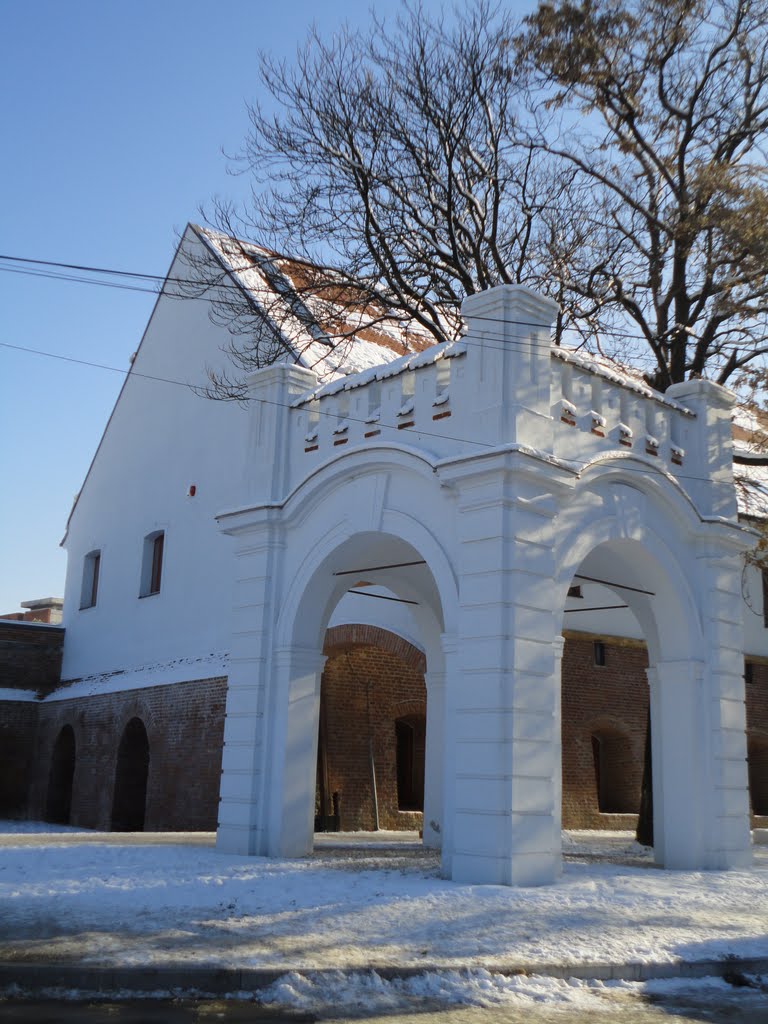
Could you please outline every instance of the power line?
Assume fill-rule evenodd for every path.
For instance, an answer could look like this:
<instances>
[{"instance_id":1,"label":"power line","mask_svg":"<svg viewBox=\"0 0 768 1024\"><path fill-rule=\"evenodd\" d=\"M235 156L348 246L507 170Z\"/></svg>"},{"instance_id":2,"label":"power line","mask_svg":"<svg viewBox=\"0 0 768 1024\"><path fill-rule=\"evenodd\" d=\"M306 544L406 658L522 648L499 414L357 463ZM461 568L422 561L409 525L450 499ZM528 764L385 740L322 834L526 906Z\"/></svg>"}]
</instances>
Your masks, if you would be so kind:
<instances>
[{"instance_id":1,"label":"power line","mask_svg":"<svg viewBox=\"0 0 768 1024\"><path fill-rule=\"evenodd\" d=\"M35 265L29 268L0 266L0 271L107 287L145 292L149 294L164 294L175 299L188 299L215 302L222 300L202 295L181 295L163 290L163 284L177 284L183 287L233 291L240 295L247 294L247 286L240 283L227 284L216 280L201 280L125 270L0 254L0 261ZM60 274L44 271L35 267L46 267L157 282L160 288L145 288L138 285L122 285L116 282L104 282L80 276ZM648 344L647 339L641 335L612 328L600 328L599 335ZM534 322L506 320L502 318L475 316L471 319L507 325L528 326L541 329L543 325ZM231 277L251 269L260 270L259 266L255 263L245 267L227 269L222 267L222 277ZM265 257L265 262L277 265L279 261L294 262L290 257L275 254Z\"/></svg>"},{"instance_id":2,"label":"power line","mask_svg":"<svg viewBox=\"0 0 768 1024\"><path fill-rule=\"evenodd\" d=\"M146 287L124 283L95 280L74 275L51 273L41 270L0 266L0 272L13 273L55 280L88 284L128 291L165 296L173 299L220 303L222 299L202 294L181 294L160 288ZM454 339L468 345L480 345L499 351L509 350L514 347L551 346L550 341L511 339L503 332L494 332L486 330L482 339L472 338L465 334ZM188 279L143 275L127 271L114 271L103 268L84 268L107 274L118 274L133 277L143 276L205 290L231 290L242 296L247 296L247 287L239 285L227 285L220 282L198 282ZM595 336L621 339L648 348L648 340L639 335L606 328L602 328ZM509 326L531 327L540 330L547 330L541 323L492 317L472 316L473 320ZM352 342L355 333L351 332L347 335L337 335L334 348L340 348ZM639 374L636 380L630 379L630 386L652 389ZM576 352L588 342L583 338L575 348L556 346L564 352ZM25 261L36 262L49 266L80 267L73 264L58 264L51 261ZM365 326L369 329L374 329L388 322L385 316L378 321ZM650 366L656 365L650 354L644 354L643 359ZM627 370L616 363L616 372L627 376ZM402 355L417 354L418 350L406 350ZM0 259L22 259L18 257L0 256ZM576 327L567 329L579 335ZM610 372L610 368L597 367L605 372ZM594 354L587 351L587 357L595 358ZM276 302L283 297L276 293ZM268 316L271 311L268 306L265 311ZM321 344L323 339L311 339ZM598 356L612 362L610 357ZM493 339L501 343L493 345Z\"/></svg>"}]
</instances>

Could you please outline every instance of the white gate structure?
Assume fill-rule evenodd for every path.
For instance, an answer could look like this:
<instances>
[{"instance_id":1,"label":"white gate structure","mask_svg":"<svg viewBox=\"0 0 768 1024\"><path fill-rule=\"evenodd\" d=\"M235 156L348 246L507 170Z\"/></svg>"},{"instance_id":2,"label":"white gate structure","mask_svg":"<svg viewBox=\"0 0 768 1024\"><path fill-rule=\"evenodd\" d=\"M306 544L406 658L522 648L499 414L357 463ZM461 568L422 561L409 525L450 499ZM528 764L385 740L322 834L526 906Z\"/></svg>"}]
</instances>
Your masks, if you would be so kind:
<instances>
[{"instance_id":1,"label":"white gate structure","mask_svg":"<svg viewBox=\"0 0 768 1024\"><path fill-rule=\"evenodd\" d=\"M322 640L336 603L352 587L375 585L410 603L426 654L427 721L424 843L441 849L443 873L457 881L516 885L551 883L561 872L560 663L564 606L575 574L602 582L619 594L643 627L649 651L656 859L666 868L717 869L744 865L751 860L747 786L740 578L743 553L755 538L738 524L732 471L731 392L703 379L672 386L664 395L549 343L556 304L525 287L506 285L469 297L463 305L466 337L322 386L310 370L281 364L252 373L247 506L220 514L218 526L236 542L233 621L218 838L219 849L240 854L300 856L312 851Z\"/></svg>"}]
</instances>

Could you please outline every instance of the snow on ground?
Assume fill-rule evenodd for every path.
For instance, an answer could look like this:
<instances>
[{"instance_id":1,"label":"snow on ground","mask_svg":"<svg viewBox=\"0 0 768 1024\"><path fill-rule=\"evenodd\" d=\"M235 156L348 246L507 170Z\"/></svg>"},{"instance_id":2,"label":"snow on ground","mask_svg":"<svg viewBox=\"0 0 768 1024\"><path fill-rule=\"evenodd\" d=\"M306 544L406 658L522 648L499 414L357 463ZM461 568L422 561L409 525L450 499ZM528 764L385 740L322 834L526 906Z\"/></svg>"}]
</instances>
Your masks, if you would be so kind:
<instances>
[{"instance_id":1,"label":"snow on ground","mask_svg":"<svg viewBox=\"0 0 768 1024\"><path fill-rule=\"evenodd\" d=\"M382 847L375 839L360 847L344 837L326 837L311 858L288 860L240 857L218 853L205 833L192 845L184 834L126 836L85 832L13 833L24 825L7 824L0 839L0 961L77 962L110 965L213 965L274 968L299 971L421 965L441 969L474 968L490 971L515 964L693 960L727 956L767 956L768 848L759 846L752 869L726 872L666 872L655 868L629 835L568 834L563 878L556 885L527 889L459 884L440 878L438 856L407 837Z\"/></svg>"},{"instance_id":2,"label":"snow on ground","mask_svg":"<svg viewBox=\"0 0 768 1024\"><path fill-rule=\"evenodd\" d=\"M287 974L257 996L260 1003L279 1009L316 1014L321 1019L335 1016L341 1010L344 1020L360 1016L390 1019L390 1015L410 1021L432 1019L421 1015L439 1008L439 1021L454 1020L449 1008L464 1007L495 1011L492 1020L537 1023L560 1021L562 1012L584 1024L596 1011L605 1020L639 1023L667 1018L667 1012L648 1014L648 1002L705 1009L704 1019L710 1019L707 1008L731 1008L747 1015L727 1019L754 1020L750 1010L764 1014L768 1005L763 979L751 979L755 988L734 988L721 978L655 980L643 983L552 978L520 975L508 977L482 969L460 971L431 972L410 978L385 981L374 973L347 975L332 973L325 975ZM486 1023L488 1015L457 1015L456 1021Z\"/></svg>"}]
</instances>

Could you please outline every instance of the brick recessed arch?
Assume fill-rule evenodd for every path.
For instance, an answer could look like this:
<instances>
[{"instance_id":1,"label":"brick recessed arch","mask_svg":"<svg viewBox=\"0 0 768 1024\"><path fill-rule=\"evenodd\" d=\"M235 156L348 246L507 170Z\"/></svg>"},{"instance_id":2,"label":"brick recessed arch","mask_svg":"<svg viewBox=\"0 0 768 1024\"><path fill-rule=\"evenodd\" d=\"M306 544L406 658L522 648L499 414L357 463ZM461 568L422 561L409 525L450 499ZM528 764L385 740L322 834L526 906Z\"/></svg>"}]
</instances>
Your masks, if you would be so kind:
<instances>
[{"instance_id":1,"label":"brick recessed arch","mask_svg":"<svg viewBox=\"0 0 768 1024\"><path fill-rule=\"evenodd\" d=\"M57 824L70 824L72 803L73 785L77 753L77 743L75 733L71 724L66 722L58 731L51 755L46 800L45 820Z\"/></svg>"},{"instance_id":2,"label":"brick recessed arch","mask_svg":"<svg viewBox=\"0 0 768 1024\"><path fill-rule=\"evenodd\" d=\"M151 758L151 747L145 724L140 717L136 716L128 721L121 735L117 753L111 821L111 829L117 831L143 831L145 826L148 781Z\"/></svg>"},{"instance_id":3,"label":"brick recessed arch","mask_svg":"<svg viewBox=\"0 0 768 1024\"><path fill-rule=\"evenodd\" d=\"M426 658L421 650L397 634L376 626L360 624L346 624L329 628L325 636L323 653L328 656L337 653L341 650L356 646L374 646L401 659L405 664L422 674L426 668Z\"/></svg>"},{"instance_id":4,"label":"brick recessed arch","mask_svg":"<svg viewBox=\"0 0 768 1024\"><path fill-rule=\"evenodd\" d=\"M402 700L393 706L393 712L397 718L405 718L414 716L425 715L426 711L426 701L419 699Z\"/></svg>"}]
</instances>

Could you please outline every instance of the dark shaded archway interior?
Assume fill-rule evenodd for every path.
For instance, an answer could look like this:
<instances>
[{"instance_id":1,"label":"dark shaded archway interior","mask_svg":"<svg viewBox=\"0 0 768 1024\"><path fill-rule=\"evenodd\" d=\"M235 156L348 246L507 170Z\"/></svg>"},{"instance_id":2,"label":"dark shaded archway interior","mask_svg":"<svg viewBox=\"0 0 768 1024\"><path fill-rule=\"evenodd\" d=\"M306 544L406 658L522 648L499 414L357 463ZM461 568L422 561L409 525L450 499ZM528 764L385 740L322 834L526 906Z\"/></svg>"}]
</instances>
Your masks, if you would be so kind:
<instances>
[{"instance_id":1,"label":"dark shaded archway interior","mask_svg":"<svg viewBox=\"0 0 768 1024\"><path fill-rule=\"evenodd\" d=\"M58 824L69 824L71 819L72 791L76 757L76 745L74 732L71 726L65 724L60 731L55 742L51 759L48 785L45 817L48 822Z\"/></svg>"},{"instance_id":2,"label":"dark shaded archway interior","mask_svg":"<svg viewBox=\"0 0 768 1024\"><path fill-rule=\"evenodd\" d=\"M128 722L123 733L118 751L111 822L112 831L144 831L148 775L150 758L149 742L144 724L139 718L133 718Z\"/></svg>"},{"instance_id":3,"label":"dark shaded archway interior","mask_svg":"<svg viewBox=\"0 0 768 1024\"><path fill-rule=\"evenodd\" d=\"M421 828L424 796L426 713L423 654L400 638L376 628L351 626L331 629L326 640L327 660L322 679L320 709L315 818L316 831L367 831L376 829L415 830Z\"/></svg>"},{"instance_id":4,"label":"dark shaded archway interior","mask_svg":"<svg viewBox=\"0 0 768 1024\"><path fill-rule=\"evenodd\" d=\"M748 742L748 772L750 800L753 814L759 816L768 816L768 739L760 738L750 738Z\"/></svg>"}]
</instances>

